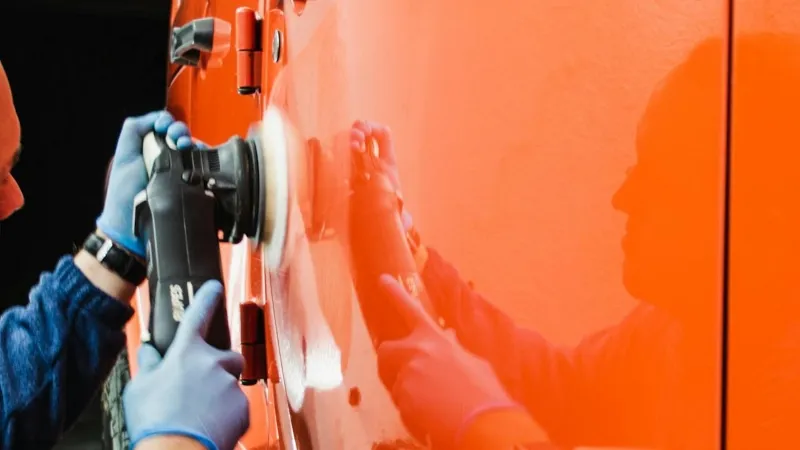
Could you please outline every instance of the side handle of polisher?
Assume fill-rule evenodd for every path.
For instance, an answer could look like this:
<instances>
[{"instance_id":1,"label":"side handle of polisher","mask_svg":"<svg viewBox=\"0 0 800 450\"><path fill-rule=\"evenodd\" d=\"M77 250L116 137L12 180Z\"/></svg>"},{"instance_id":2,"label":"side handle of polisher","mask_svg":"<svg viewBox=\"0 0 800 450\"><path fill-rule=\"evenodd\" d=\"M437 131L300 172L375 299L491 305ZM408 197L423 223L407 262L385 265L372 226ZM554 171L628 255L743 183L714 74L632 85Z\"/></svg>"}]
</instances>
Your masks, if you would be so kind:
<instances>
[{"instance_id":1,"label":"side handle of polisher","mask_svg":"<svg viewBox=\"0 0 800 450\"><path fill-rule=\"evenodd\" d=\"M149 325L149 341L163 356L171 344L185 310L189 306L195 293L206 281L215 280L222 282L221 260L215 220L216 201L213 194L206 189L200 176L184 165L184 161L192 161L191 155L183 153L199 150L178 151L170 149L162 136L151 133L144 139L144 157L149 180L146 190L138 196L135 205L135 225L137 233L146 239L147 274L151 305ZM230 336L227 321L225 302L221 302L219 309L215 313L206 336L207 343L221 349L230 349Z\"/></svg>"}]
</instances>

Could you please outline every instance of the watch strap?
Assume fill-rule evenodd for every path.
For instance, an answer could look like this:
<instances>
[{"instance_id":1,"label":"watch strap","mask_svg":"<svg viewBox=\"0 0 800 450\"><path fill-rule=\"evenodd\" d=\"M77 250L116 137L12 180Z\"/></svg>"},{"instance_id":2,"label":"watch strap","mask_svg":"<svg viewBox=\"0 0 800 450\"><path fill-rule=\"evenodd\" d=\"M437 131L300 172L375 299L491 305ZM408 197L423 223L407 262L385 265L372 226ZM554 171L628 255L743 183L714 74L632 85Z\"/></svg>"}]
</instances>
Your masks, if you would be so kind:
<instances>
[{"instance_id":1,"label":"watch strap","mask_svg":"<svg viewBox=\"0 0 800 450\"><path fill-rule=\"evenodd\" d=\"M83 249L88 253L95 257L103 266L115 273L125 280L135 285L139 285L146 277L146 269L145 265L129 252L121 246L109 239L94 232L88 236L83 245Z\"/></svg>"}]
</instances>

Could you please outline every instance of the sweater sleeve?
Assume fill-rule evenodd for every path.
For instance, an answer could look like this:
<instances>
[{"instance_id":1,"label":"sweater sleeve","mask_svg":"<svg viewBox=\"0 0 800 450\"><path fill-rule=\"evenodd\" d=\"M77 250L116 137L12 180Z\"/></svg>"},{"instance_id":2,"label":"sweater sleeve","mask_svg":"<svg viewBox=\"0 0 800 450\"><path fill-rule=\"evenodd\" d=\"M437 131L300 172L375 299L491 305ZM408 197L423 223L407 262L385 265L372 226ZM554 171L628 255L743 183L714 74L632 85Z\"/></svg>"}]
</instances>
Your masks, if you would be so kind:
<instances>
[{"instance_id":1,"label":"sweater sleeve","mask_svg":"<svg viewBox=\"0 0 800 450\"><path fill-rule=\"evenodd\" d=\"M71 256L65 256L58 262L55 271L43 273L38 283L30 292L28 306L13 306L0 316L0 423L2 427L2 449L51 448L64 432L71 427L92 398L113 366L117 356L125 344L124 326L133 314L132 308L107 295L95 287L75 265Z\"/></svg>"},{"instance_id":2,"label":"sweater sleeve","mask_svg":"<svg viewBox=\"0 0 800 450\"><path fill-rule=\"evenodd\" d=\"M473 290L435 250L428 249L428 259L421 276L430 298L446 326L455 330L458 339L465 348L490 363L498 377L515 400L524 405L553 441L566 446L593 445L647 445L653 443L659 421L657 406L669 372L667 364L673 331L671 323L647 304L635 308L621 323L587 336L574 348L563 348L555 346L534 330L518 327L513 320Z\"/></svg>"}]
</instances>

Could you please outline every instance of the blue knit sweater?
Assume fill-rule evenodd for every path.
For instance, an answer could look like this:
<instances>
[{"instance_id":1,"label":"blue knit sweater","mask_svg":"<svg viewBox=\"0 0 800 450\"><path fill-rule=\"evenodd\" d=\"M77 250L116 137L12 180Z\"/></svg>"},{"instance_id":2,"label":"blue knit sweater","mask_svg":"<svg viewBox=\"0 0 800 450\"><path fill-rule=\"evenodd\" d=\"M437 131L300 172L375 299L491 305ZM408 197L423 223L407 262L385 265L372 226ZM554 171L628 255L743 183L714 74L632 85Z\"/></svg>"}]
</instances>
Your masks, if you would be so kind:
<instances>
[{"instance_id":1,"label":"blue knit sweater","mask_svg":"<svg viewBox=\"0 0 800 450\"><path fill-rule=\"evenodd\" d=\"M108 296L91 284L75 265L71 256L65 256L58 263L54 272L42 274L38 284L30 291L29 305L12 307L0 316L0 422L2 429L0 449L48 449L55 445L62 433L71 427L92 398L114 365L117 356L125 344L124 326L133 314L132 308Z\"/></svg>"}]
</instances>

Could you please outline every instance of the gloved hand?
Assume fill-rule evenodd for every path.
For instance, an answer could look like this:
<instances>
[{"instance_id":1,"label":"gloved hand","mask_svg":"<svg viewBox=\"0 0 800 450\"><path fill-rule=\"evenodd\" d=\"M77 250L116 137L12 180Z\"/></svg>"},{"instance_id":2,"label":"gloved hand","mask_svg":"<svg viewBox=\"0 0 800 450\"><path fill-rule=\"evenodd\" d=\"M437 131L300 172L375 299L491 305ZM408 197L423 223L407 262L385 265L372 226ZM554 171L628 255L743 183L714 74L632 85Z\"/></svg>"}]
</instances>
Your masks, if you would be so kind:
<instances>
[{"instance_id":1,"label":"gloved hand","mask_svg":"<svg viewBox=\"0 0 800 450\"><path fill-rule=\"evenodd\" d=\"M377 144L379 151L379 157L383 170L387 175L391 181L399 197L402 198L402 193L391 131L387 126L375 122L358 120L352 125L350 133L350 145L351 151L358 152L363 152L368 150L367 145L367 139L374 139ZM412 230L413 222L411 215L404 206L401 212L402 223L406 231Z\"/></svg>"},{"instance_id":2,"label":"gloved hand","mask_svg":"<svg viewBox=\"0 0 800 450\"><path fill-rule=\"evenodd\" d=\"M192 144L188 128L183 122L177 122L167 111L155 111L139 117L128 118L123 124L113 159L103 211L95 224L109 238L129 251L143 258L145 257L145 241L134 236L133 223L133 200L135 195L146 188L148 180L142 154L143 138L152 131L165 135L175 143L177 150L189 148Z\"/></svg>"},{"instance_id":3,"label":"gloved hand","mask_svg":"<svg viewBox=\"0 0 800 450\"><path fill-rule=\"evenodd\" d=\"M384 274L380 279L386 291L386 302L394 306L398 313L398 320L403 320L413 332L401 340L383 342L377 349L378 367L380 378L389 391L407 428L420 442L430 441L434 449L452 449L459 448L461 436L469 424L480 414L501 409L522 409L521 405L513 401L503 388L490 365L462 348L451 333L440 328L413 297L409 295L394 278Z\"/></svg>"},{"instance_id":4,"label":"gloved hand","mask_svg":"<svg viewBox=\"0 0 800 450\"><path fill-rule=\"evenodd\" d=\"M211 450L232 450L249 426L248 401L237 383L245 362L241 355L233 351L224 351L214 348L204 340L212 315L222 298L222 285L216 281L208 281L198 290L183 317L173 342L163 359L154 347L143 343L138 354L139 371L125 389L123 396L124 413L132 447L145 438L161 435L184 435L195 439Z\"/></svg>"}]
</instances>

